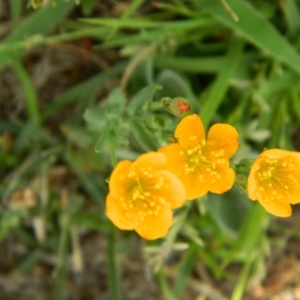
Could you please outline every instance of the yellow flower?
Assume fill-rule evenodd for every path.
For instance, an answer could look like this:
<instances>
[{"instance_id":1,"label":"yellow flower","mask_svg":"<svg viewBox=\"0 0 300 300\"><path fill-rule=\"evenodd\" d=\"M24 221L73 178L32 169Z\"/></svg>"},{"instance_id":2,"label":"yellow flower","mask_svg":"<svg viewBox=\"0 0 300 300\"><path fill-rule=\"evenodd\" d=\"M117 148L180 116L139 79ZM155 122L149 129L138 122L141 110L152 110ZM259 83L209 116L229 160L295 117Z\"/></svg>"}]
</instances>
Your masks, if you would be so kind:
<instances>
[{"instance_id":1,"label":"yellow flower","mask_svg":"<svg viewBox=\"0 0 300 300\"><path fill-rule=\"evenodd\" d=\"M277 149L271 149L263 152L255 161L250 170L247 187L249 198L252 200L258 200L263 207L270 213L276 216L283 217L287 217L291 215L291 208L290 204L295 204L300 202L300 153Z\"/></svg>"},{"instance_id":2,"label":"yellow flower","mask_svg":"<svg viewBox=\"0 0 300 300\"><path fill-rule=\"evenodd\" d=\"M106 202L106 214L111 221L119 228L125 230L134 230L141 236L146 239L151 240L165 236L172 224L173 218L172 210L181 206L185 203L186 196L184 188L181 182L171 173L165 170L166 158L163 153L150 152L140 156L133 162L126 160L119 162L112 173L110 178L109 185L110 192L107 197Z\"/></svg>"},{"instance_id":3,"label":"yellow flower","mask_svg":"<svg viewBox=\"0 0 300 300\"><path fill-rule=\"evenodd\" d=\"M208 191L219 194L223 193L230 189L234 183L235 175L234 171L229 166L229 158L233 156L238 147L238 143L237 139L238 135L237 131L232 126L225 124L216 124L211 127L206 140L204 128L201 120L198 115L194 114L182 119L175 131L175 136L179 141L158 150L165 153L167 157L167 169L176 175L181 181L185 187L188 200L205 195Z\"/></svg>"}]
</instances>

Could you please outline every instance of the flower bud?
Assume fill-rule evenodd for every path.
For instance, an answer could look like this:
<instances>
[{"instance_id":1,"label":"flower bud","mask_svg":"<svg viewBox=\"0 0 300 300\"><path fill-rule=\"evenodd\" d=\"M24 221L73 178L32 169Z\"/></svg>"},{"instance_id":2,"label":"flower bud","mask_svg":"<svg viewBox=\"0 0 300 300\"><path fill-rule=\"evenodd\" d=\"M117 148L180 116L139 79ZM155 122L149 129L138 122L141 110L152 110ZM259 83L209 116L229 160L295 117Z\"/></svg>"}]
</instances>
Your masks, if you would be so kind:
<instances>
[{"instance_id":1,"label":"flower bud","mask_svg":"<svg viewBox=\"0 0 300 300\"><path fill-rule=\"evenodd\" d=\"M191 106L189 102L184 98L180 97L172 98L166 97L161 99L164 109L171 113L172 114L177 117L181 117L185 115L189 112L191 111Z\"/></svg>"}]
</instances>

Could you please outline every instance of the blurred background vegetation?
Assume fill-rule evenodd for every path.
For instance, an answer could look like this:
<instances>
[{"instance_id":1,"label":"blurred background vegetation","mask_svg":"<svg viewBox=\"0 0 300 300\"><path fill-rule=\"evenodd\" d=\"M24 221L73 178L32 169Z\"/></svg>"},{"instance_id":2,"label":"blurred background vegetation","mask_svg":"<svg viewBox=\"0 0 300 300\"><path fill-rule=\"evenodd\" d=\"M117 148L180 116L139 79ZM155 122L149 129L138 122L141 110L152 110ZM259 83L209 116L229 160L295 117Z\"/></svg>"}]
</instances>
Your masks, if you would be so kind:
<instances>
[{"instance_id":1,"label":"blurred background vegetation","mask_svg":"<svg viewBox=\"0 0 300 300\"><path fill-rule=\"evenodd\" d=\"M173 228L165 238L152 242L144 241L132 232L120 232L104 215L108 176L112 170L112 160L134 159L137 155L164 145L172 135L178 119L167 112L154 109L161 97L184 97L190 101L193 112L200 114L206 128L216 122L228 123L236 127L239 133L240 148L233 161L255 157L265 148L300 149L300 4L298 0L171 0L167 1L135 0L59 0L53 1L31 0L0 0L0 193L1 197L0 218L0 299L60 300L179 299L300 299L300 249L299 245L300 209L294 205L292 218L277 220L269 216L236 187L224 195L210 195L196 200L176 212Z\"/></svg>"}]
</instances>

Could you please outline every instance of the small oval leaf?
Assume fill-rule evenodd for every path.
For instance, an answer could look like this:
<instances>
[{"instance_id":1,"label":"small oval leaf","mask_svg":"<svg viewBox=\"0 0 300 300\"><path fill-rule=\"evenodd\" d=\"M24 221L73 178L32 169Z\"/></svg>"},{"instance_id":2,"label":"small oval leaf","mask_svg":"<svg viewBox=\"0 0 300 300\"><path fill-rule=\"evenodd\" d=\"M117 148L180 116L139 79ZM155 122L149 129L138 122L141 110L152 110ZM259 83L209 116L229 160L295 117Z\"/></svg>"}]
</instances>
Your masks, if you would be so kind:
<instances>
[{"instance_id":1,"label":"small oval leaf","mask_svg":"<svg viewBox=\"0 0 300 300\"><path fill-rule=\"evenodd\" d=\"M159 85L153 84L144 88L139 92L135 95L129 103L127 107L127 112L129 116L132 116L137 112L142 109L142 108L147 102L151 102L153 99L153 97L157 90L163 88Z\"/></svg>"}]
</instances>

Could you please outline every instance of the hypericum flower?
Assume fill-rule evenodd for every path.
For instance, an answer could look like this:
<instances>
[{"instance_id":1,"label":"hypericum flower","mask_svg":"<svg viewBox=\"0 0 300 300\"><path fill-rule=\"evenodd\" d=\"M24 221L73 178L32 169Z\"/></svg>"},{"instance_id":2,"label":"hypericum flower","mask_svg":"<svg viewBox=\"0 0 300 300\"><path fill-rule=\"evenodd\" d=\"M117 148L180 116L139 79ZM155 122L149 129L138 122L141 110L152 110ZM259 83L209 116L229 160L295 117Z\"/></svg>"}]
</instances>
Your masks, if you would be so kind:
<instances>
[{"instance_id":1,"label":"hypericum flower","mask_svg":"<svg viewBox=\"0 0 300 300\"><path fill-rule=\"evenodd\" d=\"M156 239L165 236L172 224L173 218L172 209L178 208L184 204L186 199L185 190L182 184L175 175L170 172L165 170L166 158L163 153L149 152L138 157L136 161L132 162L127 160L124 160L118 163L111 175L109 183L110 192L107 197L106 202L106 214L113 223L122 230L134 230L142 237L149 240Z\"/></svg>"},{"instance_id":2,"label":"hypericum flower","mask_svg":"<svg viewBox=\"0 0 300 300\"><path fill-rule=\"evenodd\" d=\"M238 143L237 139L238 135L237 131L232 126L225 124L216 124L211 127L206 140L204 128L199 115L193 114L182 119L175 131L175 136L179 141L159 149L159 151L165 153L167 157L167 169L176 175L181 181L185 187L188 201L197 197L205 195L208 191L219 194L223 193L230 189L234 183L235 175L234 171L229 166L229 158L233 156L238 147Z\"/></svg>"},{"instance_id":3,"label":"hypericum flower","mask_svg":"<svg viewBox=\"0 0 300 300\"><path fill-rule=\"evenodd\" d=\"M290 204L295 204L300 202L300 153L277 149L271 149L263 152L255 161L250 170L247 187L249 198L252 200L258 200L263 207L270 213L276 216L283 217L287 217L291 215L291 208Z\"/></svg>"}]
</instances>

